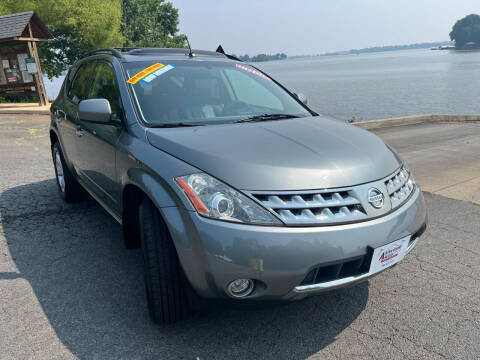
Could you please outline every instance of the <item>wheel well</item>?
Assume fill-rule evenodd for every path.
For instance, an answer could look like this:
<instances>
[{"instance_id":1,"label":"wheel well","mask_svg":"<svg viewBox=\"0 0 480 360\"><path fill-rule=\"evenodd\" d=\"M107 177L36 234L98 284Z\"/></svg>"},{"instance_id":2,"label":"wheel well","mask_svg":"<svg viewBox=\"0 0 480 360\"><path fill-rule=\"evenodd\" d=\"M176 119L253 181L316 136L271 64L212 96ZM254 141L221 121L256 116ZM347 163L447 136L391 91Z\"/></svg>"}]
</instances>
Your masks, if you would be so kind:
<instances>
[{"instance_id":1,"label":"wheel well","mask_svg":"<svg viewBox=\"0 0 480 360\"><path fill-rule=\"evenodd\" d=\"M123 212L122 217L124 241L125 247L128 249L140 248L140 241L139 230L140 230L138 214L139 205L146 195L141 189L134 185L129 184L124 187L123 192Z\"/></svg>"},{"instance_id":2,"label":"wheel well","mask_svg":"<svg viewBox=\"0 0 480 360\"><path fill-rule=\"evenodd\" d=\"M58 141L58 138L56 134L53 130L50 130L50 137L52 147L54 143Z\"/></svg>"}]
</instances>

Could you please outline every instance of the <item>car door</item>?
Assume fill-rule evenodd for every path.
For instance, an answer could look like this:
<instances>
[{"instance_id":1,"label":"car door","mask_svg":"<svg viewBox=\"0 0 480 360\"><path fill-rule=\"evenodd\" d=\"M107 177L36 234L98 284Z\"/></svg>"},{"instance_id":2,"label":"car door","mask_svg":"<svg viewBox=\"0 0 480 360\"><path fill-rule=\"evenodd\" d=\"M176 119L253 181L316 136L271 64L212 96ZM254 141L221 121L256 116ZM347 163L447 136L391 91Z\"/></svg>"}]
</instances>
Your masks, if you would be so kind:
<instances>
[{"instance_id":1,"label":"car door","mask_svg":"<svg viewBox=\"0 0 480 360\"><path fill-rule=\"evenodd\" d=\"M118 200L120 197L121 186L117 183L115 162L116 154L116 145L123 128L124 127L113 124L98 124L80 120L77 136L77 150L79 157L79 173L83 180L88 184L90 189L96 193L109 207L115 210L119 210ZM123 117L121 107L120 94L113 67L108 63L104 61L97 61L88 93L87 98L92 99L103 98L109 101L112 112L112 120L122 120Z\"/></svg>"},{"instance_id":2,"label":"car door","mask_svg":"<svg viewBox=\"0 0 480 360\"><path fill-rule=\"evenodd\" d=\"M65 91L62 102L54 110L55 119L60 136L62 148L65 156L75 168L77 168L76 139L76 133L79 122L77 111L79 102L86 97L88 86L94 65L91 61L87 63L82 63L76 70L72 69L68 74Z\"/></svg>"}]
</instances>

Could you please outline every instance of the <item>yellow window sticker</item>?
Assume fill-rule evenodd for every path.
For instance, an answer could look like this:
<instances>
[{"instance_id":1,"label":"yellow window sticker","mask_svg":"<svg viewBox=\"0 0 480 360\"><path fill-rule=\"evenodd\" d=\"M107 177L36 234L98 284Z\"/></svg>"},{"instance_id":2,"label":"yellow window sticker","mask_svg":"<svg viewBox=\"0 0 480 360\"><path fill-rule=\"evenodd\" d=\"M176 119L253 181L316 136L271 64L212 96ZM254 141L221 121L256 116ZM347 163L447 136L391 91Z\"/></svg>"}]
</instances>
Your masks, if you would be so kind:
<instances>
[{"instance_id":1,"label":"yellow window sticker","mask_svg":"<svg viewBox=\"0 0 480 360\"><path fill-rule=\"evenodd\" d=\"M144 69L131 77L127 82L131 84L136 84L137 82L153 72L165 66L165 65L160 63L156 63Z\"/></svg>"}]
</instances>

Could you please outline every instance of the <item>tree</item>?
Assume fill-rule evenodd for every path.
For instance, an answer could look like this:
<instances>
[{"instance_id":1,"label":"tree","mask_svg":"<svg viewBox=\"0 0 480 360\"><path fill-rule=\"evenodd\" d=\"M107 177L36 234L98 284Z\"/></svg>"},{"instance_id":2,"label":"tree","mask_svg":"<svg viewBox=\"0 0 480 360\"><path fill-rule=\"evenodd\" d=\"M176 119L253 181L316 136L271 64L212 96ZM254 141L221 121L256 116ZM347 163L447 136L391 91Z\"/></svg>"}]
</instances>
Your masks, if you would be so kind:
<instances>
[{"instance_id":1,"label":"tree","mask_svg":"<svg viewBox=\"0 0 480 360\"><path fill-rule=\"evenodd\" d=\"M39 43L39 56L43 71L50 78L59 75L84 54L97 48L117 46L123 44L123 38L120 31L121 20L122 16L120 0L84 0L80 1L74 0L3 0L0 9L0 14L28 11L35 11L53 34L55 38L47 42Z\"/></svg>"},{"instance_id":2,"label":"tree","mask_svg":"<svg viewBox=\"0 0 480 360\"><path fill-rule=\"evenodd\" d=\"M247 62L261 62L275 60L282 60L287 58L287 55L283 53L278 53L273 55L263 54L259 54L255 56L251 57L250 56L246 54L242 56L239 57L240 60Z\"/></svg>"},{"instance_id":3,"label":"tree","mask_svg":"<svg viewBox=\"0 0 480 360\"><path fill-rule=\"evenodd\" d=\"M185 35L177 35L178 29L178 10L170 3L163 0L122 0L122 7L123 14L121 28L125 39L124 46L129 47L186 47L186 39Z\"/></svg>"},{"instance_id":4,"label":"tree","mask_svg":"<svg viewBox=\"0 0 480 360\"><path fill-rule=\"evenodd\" d=\"M450 39L455 41L456 48L461 49L467 47L467 43L475 43L477 47L480 46L480 16L476 14L471 14L456 22L450 34Z\"/></svg>"},{"instance_id":5,"label":"tree","mask_svg":"<svg viewBox=\"0 0 480 360\"><path fill-rule=\"evenodd\" d=\"M177 35L178 17L178 10L170 3L166 3L162 0L11 0L0 0L0 15L26 11L35 11L53 34L54 39L38 44L39 56L43 72L50 78L59 75L83 55L95 49L111 47L134 46L185 47L185 35Z\"/></svg>"}]
</instances>

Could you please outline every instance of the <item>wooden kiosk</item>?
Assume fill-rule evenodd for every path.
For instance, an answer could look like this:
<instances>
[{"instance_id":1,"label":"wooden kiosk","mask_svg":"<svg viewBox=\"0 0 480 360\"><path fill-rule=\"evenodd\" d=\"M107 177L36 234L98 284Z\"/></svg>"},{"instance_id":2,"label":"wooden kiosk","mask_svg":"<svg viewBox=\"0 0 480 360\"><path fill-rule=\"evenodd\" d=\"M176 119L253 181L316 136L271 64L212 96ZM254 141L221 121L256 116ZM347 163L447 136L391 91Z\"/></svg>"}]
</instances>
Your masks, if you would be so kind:
<instances>
[{"instance_id":1,"label":"wooden kiosk","mask_svg":"<svg viewBox=\"0 0 480 360\"><path fill-rule=\"evenodd\" d=\"M38 93L39 103L40 106L47 105L48 101L43 81L41 69L39 61L36 42L45 41L54 37L33 10L28 12L18 13L0 16L0 96L7 94L26 94L34 92Z\"/></svg>"}]
</instances>

